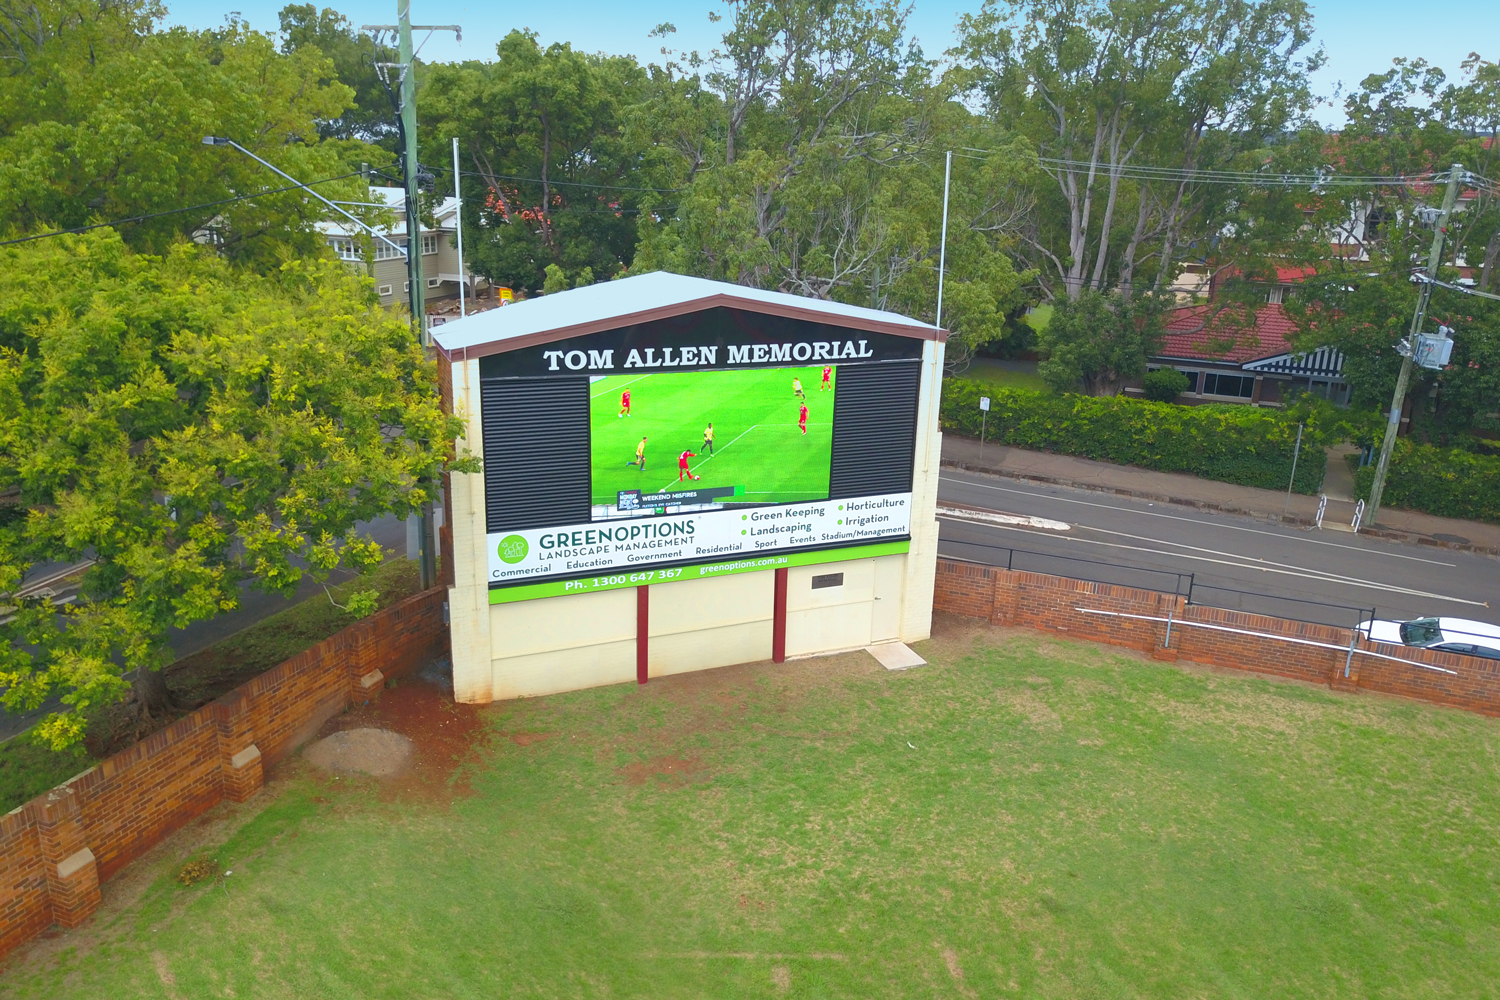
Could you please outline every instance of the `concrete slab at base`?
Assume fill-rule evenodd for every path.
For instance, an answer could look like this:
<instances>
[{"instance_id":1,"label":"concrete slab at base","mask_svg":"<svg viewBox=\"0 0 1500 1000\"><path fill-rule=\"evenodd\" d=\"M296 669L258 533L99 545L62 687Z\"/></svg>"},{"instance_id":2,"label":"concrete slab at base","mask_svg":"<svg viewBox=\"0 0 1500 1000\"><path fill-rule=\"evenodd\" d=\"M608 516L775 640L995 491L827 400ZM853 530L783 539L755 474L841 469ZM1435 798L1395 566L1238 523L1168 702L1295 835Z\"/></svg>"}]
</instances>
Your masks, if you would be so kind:
<instances>
[{"instance_id":1,"label":"concrete slab at base","mask_svg":"<svg viewBox=\"0 0 1500 1000\"><path fill-rule=\"evenodd\" d=\"M897 642L875 644L865 647L876 660L888 670L903 670L919 666L926 665L926 661L903 643Z\"/></svg>"}]
</instances>

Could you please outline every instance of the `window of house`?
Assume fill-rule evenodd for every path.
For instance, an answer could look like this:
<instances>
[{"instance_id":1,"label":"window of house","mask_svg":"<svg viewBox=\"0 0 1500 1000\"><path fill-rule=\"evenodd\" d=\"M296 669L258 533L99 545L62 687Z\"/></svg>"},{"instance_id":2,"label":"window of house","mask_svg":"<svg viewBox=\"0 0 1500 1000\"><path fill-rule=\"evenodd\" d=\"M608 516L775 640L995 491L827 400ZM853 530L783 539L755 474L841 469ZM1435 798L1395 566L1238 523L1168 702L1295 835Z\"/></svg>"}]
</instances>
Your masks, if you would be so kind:
<instances>
[{"instance_id":1,"label":"window of house","mask_svg":"<svg viewBox=\"0 0 1500 1000\"><path fill-rule=\"evenodd\" d=\"M1202 394L1248 398L1253 396L1254 377L1209 372L1204 375Z\"/></svg>"},{"instance_id":2,"label":"window of house","mask_svg":"<svg viewBox=\"0 0 1500 1000\"><path fill-rule=\"evenodd\" d=\"M390 284L379 285L377 290L379 295L383 297L393 295L393 286Z\"/></svg>"},{"instance_id":3,"label":"window of house","mask_svg":"<svg viewBox=\"0 0 1500 1000\"><path fill-rule=\"evenodd\" d=\"M1281 304L1284 299L1284 287L1279 286L1273 286L1267 289L1266 301L1270 304Z\"/></svg>"},{"instance_id":4,"label":"window of house","mask_svg":"<svg viewBox=\"0 0 1500 1000\"><path fill-rule=\"evenodd\" d=\"M347 261L360 261L362 257L358 246L352 238L334 238L329 240L329 244L339 259Z\"/></svg>"},{"instance_id":5,"label":"window of house","mask_svg":"<svg viewBox=\"0 0 1500 1000\"><path fill-rule=\"evenodd\" d=\"M396 258L403 256L401 252L394 246L384 240L377 240L375 243L375 256L376 260L384 260ZM399 244L403 249L406 243L402 242Z\"/></svg>"},{"instance_id":6,"label":"window of house","mask_svg":"<svg viewBox=\"0 0 1500 1000\"><path fill-rule=\"evenodd\" d=\"M1197 393L1199 390L1200 379L1201 373L1198 371L1177 369L1180 373L1187 377L1189 383L1188 387L1185 391L1188 393Z\"/></svg>"},{"instance_id":7,"label":"window of house","mask_svg":"<svg viewBox=\"0 0 1500 1000\"><path fill-rule=\"evenodd\" d=\"M421 248L422 255L432 255L438 252L437 234L423 234L421 237Z\"/></svg>"},{"instance_id":8,"label":"window of house","mask_svg":"<svg viewBox=\"0 0 1500 1000\"><path fill-rule=\"evenodd\" d=\"M441 278L426 278L426 286L429 288L437 288L441 283Z\"/></svg>"},{"instance_id":9,"label":"window of house","mask_svg":"<svg viewBox=\"0 0 1500 1000\"><path fill-rule=\"evenodd\" d=\"M410 289L410 282L403 282L403 292L409 293Z\"/></svg>"}]
</instances>

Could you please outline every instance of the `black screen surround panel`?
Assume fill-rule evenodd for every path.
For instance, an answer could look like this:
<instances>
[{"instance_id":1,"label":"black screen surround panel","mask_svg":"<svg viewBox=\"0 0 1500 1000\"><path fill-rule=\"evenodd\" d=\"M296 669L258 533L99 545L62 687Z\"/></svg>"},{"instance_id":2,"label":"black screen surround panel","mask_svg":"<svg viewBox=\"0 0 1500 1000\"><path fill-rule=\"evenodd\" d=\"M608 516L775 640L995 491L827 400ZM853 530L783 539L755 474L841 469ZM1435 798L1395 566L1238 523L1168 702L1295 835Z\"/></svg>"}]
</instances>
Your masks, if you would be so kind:
<instances>
[{"instance_id":1,"label":"black screen surround panel","mask_svg":"<svg viewBox=\"0 0 1500 1000\"><path fill-rule=\"evenodd\" d=\"M591 518L590 378L582 375L532 378L481 378L481 409L486 506L487 533L590 523ZM922 362L903 360L838 366L833 419L829 499L911 492Z\"/></svg>"},{"instance_id":2,"label":"black screen surround panel","mask_svg":"<svg viewBox=\"0 0 1500 1000\"><path fill-rule=\"evenodd\" d=\"M837 373L830 479L830 499L911 492L912 486L917 417L921 370L921 361L904 361L875 364L840 366Z\"/></svg>"},{"instance_id":3,"label":"black screen surround panel","mask_svg":"<svg viewBox=\"0 0 1500 1000\"><path fill-rule=\"evenodd\" d=\"M487 532L589 523L591 512L589 378L577 377L481 380L481 410Z\"/></svg>"}]
</instances>

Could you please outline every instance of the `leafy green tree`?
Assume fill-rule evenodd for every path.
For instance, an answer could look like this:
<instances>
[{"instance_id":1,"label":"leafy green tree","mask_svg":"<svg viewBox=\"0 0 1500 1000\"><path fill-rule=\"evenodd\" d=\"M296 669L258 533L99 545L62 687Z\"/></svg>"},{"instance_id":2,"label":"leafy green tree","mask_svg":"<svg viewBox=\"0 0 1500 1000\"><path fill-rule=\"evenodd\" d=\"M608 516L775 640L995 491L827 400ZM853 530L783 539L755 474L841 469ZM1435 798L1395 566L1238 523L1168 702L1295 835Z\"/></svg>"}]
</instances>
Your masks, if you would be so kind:
<instances>
[{"instance_id":1,"label":"leafy green tree","mask_svg":"<svg viewBox=\"0 0 1500 1000\"><path fill-rule=\"evenodd\" d=\"M283 53L291 55L311 48L329 60L329 76L320 82L326 85L336 81L352 89L352 99L338 116L318 122L319 133L326 138L357 139L382 146L393 153L398 152L395 112L391 94L376 72L377 49L370 35L355 30L347 18L332 8L319 8L313 3L287 5L279 13Z\"/></svg>"},{"instance_id":2,"label":"leafy green tree","mask_svg":"<svg viewBox=\"0 0 1500 1000\"><path fill-rule=\"evenodd\" d=\"M1116 395L1126 381L1142 377L1146 358L1155 352L1161 336L1162 322L1169 300L1162 296L1138 295L1126 301L1117 293L1102 293L1089 290L1075 298L1058 302L1044 331L1038 335L1038 345L1044 357L1037 370L1050 387L1059 392L1083 390L1091 395Z\"/></svg>"},{"instance_id":3,"label":"leafy green tree","mask_svg":"<svg viewBox=\"0 0 1500 1000\"><path fill-rule=\"evenodd\" d=\"M1262 165L1265 148L1302 124L1312 103L1305 75L1322 57L1305 55L1312 19L1303 0L988 0L977 14L961 18L954 77L985 109L996 125L1025 135L1044 158L1032 189L1039 209L1022 251L1036 264L1049 298L1077 298L1085 291L1119 290L1123 300L1142 284L1160 292L1176 279L1181 246L1220 235L1244 203L1241 193L1137 167L1196 169ZM1142 283L1136 271L1148 264L1155 280Z\"/></svg>"},{"instance_id":4,"label":"leafy green tree","mask_svg":"<svg viewBox=\"0 0 1500 1000\"><path fill-rule=\"evenodd\" d=\"M18 235L46 227L69 228L140 215L163 214L121 227L122 236L137 250L160 253L181 237L212 240L228 255L274 268L281 254L311 255L325 251L314 225L323 209L297 190L228 203L224 200L285 186L282 180L238 152L201 143L205 135L228 135L298 178L314 181L346 174L372 156L363 142L319 142L318 123L338 119L350 102L351 90L334 79L330 61L314 47L280 55L272 38L233 22L218 31L160 30L161 7L142 0L37 0L34 4L0 10L0 49L7 71L0 78L0 231ZM366 201L363 181L356 176L319 188L327 196Z\"/></svg>"},{"instance_id":5,"label":"leafy green tree","mask_svg":"<svg viewBox=\"0 0 1500 1000\"><path fill-rule=\"evenodd\" d=\"M1440 204L1444 179L1433 174L1459 162L1482 179L1464 184L1459 210L1448 221L1443 280L1456 285L1462 275L1456 264L1464 260L1481 291L1490 285L1500 248L1500 199L1495 198L1497 166L1492 140L1500 126L1500 76L1495 65L1473 56L1464 63L1459 82L1420 59L1397 59L1390 70L1367 77L1346 99L1347 127L1336 137L1322 137L1326 149L1337 151L1343 172L1363 176L1431 178L1417 183L1374 184L1326 191L1307 203L1299 239L1288 244L1288 255L1313 271L1285 308L1299 326L1299 345L1309 348L1330 344L1345 353L1344 371L1357 407L1387 408L1402 361L1394 346L1406 337L1418 290L1408 276L1427 256L1433 233L1420 221L1416 208ZM1471 430L1500 432L1500 314L1496 303L1449 288L1435 288L1428 311L1428 331L1445 324L1454 331L1453 363L1441 371L1413 369L1411 433L1417 438L1449 446L1480 447Z\"/></svg>"},{"instance_id":6,"label":"leafy green tree","mask_svg":"<svg viewBox=\"0 0 1500 1000\"><path fill-rule=\"evenodd\" d=\"M378 546L356 534L355 523L391 513L404 517L430 499L458 424L441 412L432 387L434 375L402 316L373 307L369 283L332 259L290 260L264 276L234 265L201 245L177 244L161 256L134 255L110 230L0 248L0 478L17 496L0 521L0 591L14 595L43 564L87 564L78 598L66 607L13 597L0 652L0 703L13 710L35 707L56 691L71 711L47 717L38 732L56 748L79 740L88 709L133 694L140 713L149 718L167 707L159 668L169 659L170 631L235 607L240 583L289 594L306 575L322 580L337 566L360 570L381 559Z\"/></svg>"},{"instance_id":7,"label":"leafy green tree","mask_svg":"<svg viewBox=\"0 0 1500 1000\"><path fill-rule=\"evenodd\" d=\"M954 163L943 320L951 332L947 354L950 370L963 371L975 351L1006 337L1014 329L1008 318L1025 304L1032 274L1012 266L1016 220L1026 212L1011 196L1018 178L1035 163L1029 147L975 119L905 37L905 12L891 4L854 2L820 5L798 0L734 3L722 48L704 76L652 79L665 94L641 116L659 148L677 150L685 187L668 206L642 214L634 270L663 269L935 319L944 176L943 149L993 146L986 155L963 155Z\"/></svg>"},{"instance_id":8,"label":"leafy green tree","mask_svg":"<svg viewBox=\"0 0 1500 1000\"><path fill-rule=\"evenodd\" d=\"M627 111L646 98L646 74L633 58L582 54L563 43L541 48L534 34L514 30L497 44L497 61L434 65L428 70L417 98L424 135L458 136L468 165L478 176L480 192L468 181L465 249L474 270L499 284L539 292L551 264L576 277L586 267L594 274L615 275L630 264L636 235L634 208L641 188L651 186L648 168L655 155L632 139Z\"/></svg>"}]
</instances>

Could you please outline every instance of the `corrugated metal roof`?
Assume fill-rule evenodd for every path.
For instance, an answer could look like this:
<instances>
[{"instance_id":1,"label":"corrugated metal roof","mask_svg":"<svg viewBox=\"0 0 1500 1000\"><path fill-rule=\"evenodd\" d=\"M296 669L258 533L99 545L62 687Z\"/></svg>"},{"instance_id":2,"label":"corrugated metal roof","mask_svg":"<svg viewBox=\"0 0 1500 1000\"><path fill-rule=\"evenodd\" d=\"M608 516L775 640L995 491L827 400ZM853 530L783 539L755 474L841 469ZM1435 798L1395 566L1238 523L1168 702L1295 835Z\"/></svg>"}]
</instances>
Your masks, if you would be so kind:
<instances>
[{"instance_id":1,"label":"corrugated metal roof","mask_svg":"<svg viewBox=\"0 0 1500 1000\"><path fill-rule=\"evenodd\" d=\"M444 324L433 338L446 354L492 344L508 351L507 342L526 340L524 346L651 320L660 317L720 306L783 315L837 325L928 339L942 339L941 331L928 324L894 313L664 272L651 272L527 300Z\"/></svg>"}]
</instances>

